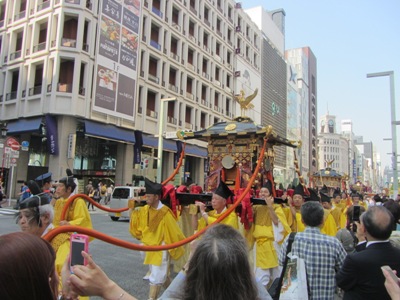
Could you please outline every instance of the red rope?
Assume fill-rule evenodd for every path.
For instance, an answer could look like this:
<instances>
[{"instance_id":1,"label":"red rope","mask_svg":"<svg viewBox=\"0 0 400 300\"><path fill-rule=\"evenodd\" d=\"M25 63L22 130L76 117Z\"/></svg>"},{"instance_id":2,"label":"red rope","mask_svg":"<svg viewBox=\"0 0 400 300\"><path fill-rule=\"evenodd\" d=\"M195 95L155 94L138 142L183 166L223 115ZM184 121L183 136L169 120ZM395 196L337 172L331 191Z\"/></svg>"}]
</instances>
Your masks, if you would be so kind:
<instances>
[{"instance_id":1,"label":"red rope","mask_svg":"<svg viewBox=\"0 0 400 300\"><path fill-rule=\"evenodd\" d=\"M260 152L257 165L251 177L245 190L244 191L232 206L231 206L212 224L210 224L201 230L197 232L191 236L184 239L178 242L166 245L154 246L150 246L140 245L128 242L120 239L114 238L98 231L77 226L72 226L68 225L64 226L60 226L52 230L46 234L43 238L48 241L51 241L57 234L67 232L76 232L84 234L118 246L133 250L148 251L154 251L167 250L179 247L191 242L192 241L197 238L207 230L209 226L220 222L227 217L230 213L236 209L246 195L250 190L254 181L258 174L264 155L267 143L268 138L265 138L262 150ZM72 198L76 196L75 194Z\"/></svg>"}]
</instances>

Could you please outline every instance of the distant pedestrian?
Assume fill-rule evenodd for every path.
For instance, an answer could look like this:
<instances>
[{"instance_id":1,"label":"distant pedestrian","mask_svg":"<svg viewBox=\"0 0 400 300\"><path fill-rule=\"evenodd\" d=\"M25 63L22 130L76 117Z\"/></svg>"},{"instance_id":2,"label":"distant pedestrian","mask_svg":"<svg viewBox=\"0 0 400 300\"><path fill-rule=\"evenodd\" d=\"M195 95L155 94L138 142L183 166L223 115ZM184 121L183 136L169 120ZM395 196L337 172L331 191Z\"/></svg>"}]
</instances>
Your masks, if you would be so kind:
<instances>
[{"instance_id":1,"label":"distant pedestrian","mask_svg":"<svg viewBox=\"0 0 400 300\"><path fill-rule=\"evenodd\" d=\"M105 203L107 206L110 201L111 197L111 196L113 192L114 187L111 183L110 186L107 187L106 199Z\"/></svg>"},{"instance_id":2,"label":"distant pedestrian","mask_svg":"<svg viewBox=\"0 0 400 300\"><path fill-rule=\"evenodd\" d=\"M91 189L89 191L88 196L93 200L97 202L94 198L95 190L92 186ZM96 210L94 209L94 205L90 202L88 202L87 207L89 211L90 209L90 205L92 208L92 210Z\"/></svg>"}]
</instances>

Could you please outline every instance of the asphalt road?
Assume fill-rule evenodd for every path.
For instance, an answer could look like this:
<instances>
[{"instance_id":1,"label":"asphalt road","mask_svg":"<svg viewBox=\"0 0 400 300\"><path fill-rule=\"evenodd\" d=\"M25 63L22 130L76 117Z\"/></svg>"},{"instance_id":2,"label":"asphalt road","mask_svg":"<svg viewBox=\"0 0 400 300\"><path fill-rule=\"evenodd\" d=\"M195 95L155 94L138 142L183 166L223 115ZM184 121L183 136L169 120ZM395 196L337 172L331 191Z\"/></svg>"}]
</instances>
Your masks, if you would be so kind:
<instances>
[{"instance_id":1,"label":"asphalt road","mask_svg":"<svg viewBox=\"0 0 400 300\"><path fill-rule=\"evenodd\" d=\"M94 240L89 245L89 251L97 264L103 269L108 276L129 293L139 299L148 299L148 282L142 279L148 268L142 264L143 261L139 252L115 246L99 240ZM135 243L139 242L133 238L129 232L129 221L120 221L114 222L109 218L107 213L96 209L96 211L90 211L91 216L94 229L101 232L119 239ZM0 215L0 235L20 230L13 216L8 216ZM102 299L98 297L92 297L89 299Z\"/></svg>"}]
</instances>

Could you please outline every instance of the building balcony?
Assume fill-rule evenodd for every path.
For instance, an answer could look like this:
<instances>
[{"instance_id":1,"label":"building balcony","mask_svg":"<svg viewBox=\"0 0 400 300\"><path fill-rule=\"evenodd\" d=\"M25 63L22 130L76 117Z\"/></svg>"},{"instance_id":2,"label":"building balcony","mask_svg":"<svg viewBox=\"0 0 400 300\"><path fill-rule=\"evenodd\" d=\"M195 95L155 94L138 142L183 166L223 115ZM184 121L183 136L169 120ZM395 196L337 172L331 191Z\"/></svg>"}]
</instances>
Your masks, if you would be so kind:
<instances>
[{"instance_id":1,"label":"building balcony","mask_svg":"<svg viewBox=\"0 0 400 300\"><path fill-rule=\"evenodd\" d=\"M6 94L6 101L8 101L13 100L17 98L17 91L13 91Z\"/></svg>"},{"instance_id":2,"label":"building balcony","mask_svg":"<svg viewBox=\"0 0 400 300\"><path fill-rule=\"evenodd\" d=\"M152 7L152 12L161 18L163 18L163 13L158 9L154 7Z\"/></svg>"},{"instance_id":3,"label":"building balcony","mask_svg":"<svg viewBox=\"0 0 400 300\"><path fill-rule=\"evenodd\" d=\"M178 87L173 84L170 83L168 87L169 89L169 90L173 91L177 93L178 91Z\"/></svg>"},{"instance_id":4,"label":"building balcony","mask_svg":"<svg viewBox=\"0 0 400 300\"><path fill-rule=\"evenodd\" d=\"M148 74L148 80L154 82L154 83L159 84L159 78L157 76L150 74Z\"/></svg>"},{"instance_id":5,"label":"building balcony","mask_svg":"<svg viewBox=\"0 0 400 300\"><path fill-rule=\"evenodd\" d=\"M209 105L208 101L207 101L204 99L202 99L201 102L202 105L206 107L209 107Z\"/></svg>"},{"instance_id":6,"label":"building balcony","mask_svg":"<svg viewBox=\"0 0 400 300\"><path fill-rule=\"evenodd\" d=\"M44 43L40 43L37 45L33 46L33 53L45 50L46 46L46 42L42 42Z\"/></svg>"},{"instance_id":7,"label":"building balcony","mask_svg":"<svg viewBox=\"0 0 400 300\"><path fill-rule=\"evenodd\" d=\"M19 50L15 52L10 54L10 60L14 60L20 58L22 53L22 52L23 51Z\"/></svg>"},{"instance_id":8,"label":"building balcony","mask_svg":"<svg viewBox=\"0 0 400 300\"><path fill-rule=\"evenodd\" d=\"M30 96L37 95L41 94L42 89L42 85L38 86L37 86L30 88L29 87L28 95Z\"/></svg>"},{"instance_id":9,"label":"building balcony","mask_svg":"<svg viewBox=\"0 0 400 300\"><path fill-rule=\"evenodd\" d=\"M169 116L167 116L167 122L174 125L177 125L177 119L173 117Z\"/></svg>"},{"instance_id":10,"label":"building balcony","mask_svg":"<svg viewBox=\"0 0 400 300\"><path fill-rule=\"evenodd\" d=\"M192 42L196 43L196 37L194 35L190 34L189 33L189 38Z\"/></svg>"},{"instance_id":11,"label":"building balcony","mask_svg":"<svg viewBox=\"0 0 400 300\"><path fill-rule=\"evenodd\" d=\"M193 129L193 124L186 122L185 123L185 129L189 129L189 130Z\"/></svg>"},{"instance_id":12,"label":"building balcony","mask_svg":"<svg viewBox=\"0 0 400 300\"><path fill-rule=\"evenodd\" d=\"M180 25L176 24L178 23L173 23L172 26L174 28L178 31L182 30L181 29Z\"/></svg>"},{"instance_id":13,"label":"building balcony","mask_svg":"<svg viewBox=\"0 0 400 300\"><path fill-rule=\"evenodd\" d=\"M195 66L193 64L189 63L187 64L187 68L193 71L195 71Z\"/></svg>"},{"instance_id":14,"label":"building balcony","mask_svg":"<svg viewBox=\"0 0 400 300\"><path fill-rule=\"evenodd\" d=\"M146 116L148 116L152 118L156 118L154 119L158 118L158 113L152 110L148 109L146 111Z\"/></svg>"},{"instance_id":15,"label":"building balcony","mask_svg":"<svg viewBox=\"0 0 400 300\"><path fill-rule=\"evenodd\" d=\"M15 15L14 16L14 21L20 20L21 19L25 17L26 15L26 11L21 11L21 12Z\"/></svg>"},{"instance_id":16,"label":"building balcony","mask_svg":"<svg viewBox=\"0 0 400 300\"><path fill-rule=\"evenodd\" d=\"M160 51L161 51L161 45L157 43L159 42L152 40L150 41L150 45Z\"/></svg>"},{"instance_id":17,"label":"building balcony","mask_svg":"<svg viewBox=\"0 0 400 300\"><path fill-rule=\"evenodd\" d=\"M37 6L37 10L38 12L42 10L50 7L50 1L48 1L50 0L46 1L41 4Z\"/></svg>"},{"instance_id":18,"label":"building balcony","mask_svg":"<svg viewBox=\"0 0 400 300\"><path fill-rule=\"evenodd\" d=\"M179 62L180 58L176 53L172 53L171 51L170 55L172 58Z\"/></svg>"},{"instance_id":19,"label":"building balcony","mask_svg":"<svg viewBox=\"0 0 400 300\"><path fill-rule=\"evenodd\" d=\"M196 9L192 6L190 6L190 10L193 14L197 15L197 13Z\"/></svg>"},{"instance_id":20,"label":"building balcony","mask_svg":"<svg viewBox=\"0 0 400 300\"><path fill-rule=\"evenodd\" d=\"M80 0L65 0L65 3L72 4L78 4L79 5L80 4Z\"/></svg>"},{"instance_id":21,"label":"building balcony","mask_svg":"<svg viewBox=\"0 0 400 300\"><path fill-rule=\"evenodd\" d=\"M189 92L186 92L186 98L192 100L194 100L194 95Z\"/></svg>"}]
</instances>

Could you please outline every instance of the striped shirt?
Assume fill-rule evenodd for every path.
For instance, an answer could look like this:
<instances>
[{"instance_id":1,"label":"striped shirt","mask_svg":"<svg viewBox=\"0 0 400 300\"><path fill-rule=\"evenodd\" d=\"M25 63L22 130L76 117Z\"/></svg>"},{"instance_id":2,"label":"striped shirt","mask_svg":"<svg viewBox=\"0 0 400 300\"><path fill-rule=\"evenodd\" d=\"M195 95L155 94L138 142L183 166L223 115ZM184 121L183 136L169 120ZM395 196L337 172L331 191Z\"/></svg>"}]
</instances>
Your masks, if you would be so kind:
<instances>
[{"instance_id":1,"label":"striped shirt","mask_svg":"<svg viewBox=\"0 0 400 300\"><path fill-rule=\"evenodd\" d=\"M346 256L346 252L338 239L321 233L319 227L306 227L305 231L297 233L294 240L291 253L303 259L304 259L306 268L309 291L309 298L321 300L326 299L334 299L334 295L336 287L336 281L335 277L336 271L340 269ZM279 258L279 264L283 265L286 254L288 238L286 239L282 246Z\"/></svg>"}]
</instances>

